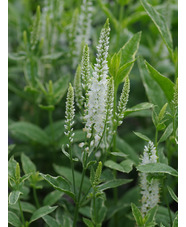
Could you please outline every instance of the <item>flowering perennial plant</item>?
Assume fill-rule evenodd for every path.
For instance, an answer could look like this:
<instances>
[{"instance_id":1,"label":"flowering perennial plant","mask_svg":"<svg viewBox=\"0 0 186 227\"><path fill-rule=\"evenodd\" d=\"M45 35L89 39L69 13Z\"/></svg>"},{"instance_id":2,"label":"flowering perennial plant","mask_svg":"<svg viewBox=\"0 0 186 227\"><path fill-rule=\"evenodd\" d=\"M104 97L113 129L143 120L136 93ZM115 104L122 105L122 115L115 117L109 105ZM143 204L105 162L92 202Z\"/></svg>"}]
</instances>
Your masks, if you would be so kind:
<instances>
[{"instance_id":1,"label":"flowering perennial plant","mask_svg":"<svg viewBox=\"0 0 186 227\"><path fill-rule=\"evenodd\" d=\"M144 173L140 173L140 182L142 199L141 202L142 202L141 211L143 216L145 216L149 210L157 205L159 201L159 180L157 179L153 179L153 178L149 180L148 178L148 174ZM143 165L151 163L157 163L158 158L156 149L152 141L149 141L148 145L144 147L144 151L143 155L141 159L141 165Z\"/></svg>"},{"instance_id":2,"label":"flowering perennial plant","mask_svg":"<svg viewBox=\"0 0 186 227\"><path fill-rule=\"evenodd\" d=\"M151 6L150 0L131 1L53 0L37 0L33 1L21 0L13 1L9 0L9 54L8 58L9 68L9 118L8 125L9 129L8 164L8 187L9 191L8 206L8 225L17 227L44 226L52 227L57 226L71 227L84 226L93 227L112 226L116 227L125 226L153 227L157 226L178 227L177 203L178 199L175 193L177 189L178 109L178 93L176 31L176 4L170 0L168 5L155 0ZM144 146L144 141L148 141L141 158L137 148ZM170 10L169 14L163 16L165 8ZM173 38L168 30L171 24ZM151 65L143 58L147 58L155 66ZM105 16L109 17L104 25ZM143 31L139 31L138 23ZM171 22L167 27L166 21ZM131 97L128 105L129 93ZM145 14L146 19L141 21Z\"/></svg>"}]
</instances>

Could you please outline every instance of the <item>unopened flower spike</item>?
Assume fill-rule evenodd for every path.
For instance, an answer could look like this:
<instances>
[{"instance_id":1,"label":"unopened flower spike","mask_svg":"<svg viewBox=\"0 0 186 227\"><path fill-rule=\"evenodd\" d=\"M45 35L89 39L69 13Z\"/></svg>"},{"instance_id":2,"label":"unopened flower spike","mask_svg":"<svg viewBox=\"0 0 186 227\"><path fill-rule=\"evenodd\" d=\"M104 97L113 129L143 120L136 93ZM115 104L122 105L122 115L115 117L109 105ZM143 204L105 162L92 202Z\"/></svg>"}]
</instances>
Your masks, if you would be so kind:
<instances>
[{"instance_id":1,"label":"unopened flower spike","mask_svg":"<svg viewBox=\"0 0 186 227\"><path fill-rule=\"evenodd\" d=\"M81 68L79 64L78 66L75 74L74 83L74 87L75 97L76 103L79 109L82 109L83 105L83 100L84 100L82 88L81 72Z\"/></svg>"},{"instance_id":2,"label":"unopened flower spike","mask_svg":"<svg viewBox=\"0 0 186 227\"><path fill-rule=\"evenodd\" d=\"M75 112L74 105L74 91L72 86L70 82L67 94L66 106L65 117L66 118L65 123L65 130L66 128L65 135L69 138L69 142L70 144L74 141L73 140L74 135L72 125L73 127L74 121ZM69 144L67 145L68 147L69 145Z\"/></svg>"},{"instance_id":3,"label":"unopened flower spike","mask_svg":"<svg viewBox=\"0 0 186 227\"><path fill-rule=\"evenodd\" d=\"M157 179L153 179L153 177L150 181L146 178L148 178L148 174L146 173L141 173L139 174L140 178L140 183L142 199L141 202L142 202L141 211L143 216L145 216L149 210L157 205L159 201L159 180ZM150 163L157 163L158 158L155 146L154 146L153 142L149 141L148 145L144 147L144 151L143 155L141 159L141 165L144 165Z\"/></svg>"},{"instance_id":4,"label":"unopened flower spike","mask_svg":"<svg viewBox=\"0 0 186 227\"><path fill-rule=\"evenodd\" d=\"M97 146L100 140L104 128L106 113L106 109L105 107L106 103L107 83L108 67L107 62L109 43L109 38L110 30L109 25L109 21L107 18L107 20L103 28L102 28L99 40L99 43L97 47L97 54L96 63L94 66L93 76L91 81L91 85L90 89L88 93L89 97L87 110L85 118L86 126L85 124L85 129L87 132L87 134L90 138L92 131L92 127L93 129L94 136L95 142L95 146Z\"/></svg>"},{"instance_id":5,"label":"unopened flower spike","mask_svg":"<svg viewBox=\"0 0 186 227\"><path fill-rule=\"evenodd\" d=\"M117 114L117 119L118 125L121 125L123 121L124 115L125 109L126 111L126 106L128 101L130 89L130 81L128 75L125 79L125 81L122 92L120 98L119 103L117 109L118 110L116 116Z\"/></svg>"},{"instance_id":6,"label":"unopened flower spike","mask_svg":"<svg viewBox=\"0 0 186 227\"><path fill-rule=\"evenodd\" d=\"M81 70L82 86L83 87L85 94L85 100L86 98L85 102L85 104L88 98L88 91L90 87L90 71L89 54L89 48L87 44L84 47L83 52L81 64Z\"/></svg>"},{"instance_id":7,"label":"unopened flower spike","mask_svg":"<svg viewBox=\"0 0 186 227\"><path fill-rule=\"evenodd\" d=\"M104 149L106 147L107 149L112 138L113 132L113 121L112 123L113 116L113 112L114 94L114 81L112 77L108 80L107 92L106 99L106 113L105 124L105 128L104 139L102 141L100 146Z\"/></svg>"},{"instance_id":8,"label":"unopened flower spike","mask_svg":"<svg viewBox=\"0 0 186 227\"><path fill-rule=\"evenodd\" d=\"M93 186L97 186L100 182L100 179L102 171L102 164L101 160L98 164L95 174L93 184Z\"/></svg>"}]
</instances>

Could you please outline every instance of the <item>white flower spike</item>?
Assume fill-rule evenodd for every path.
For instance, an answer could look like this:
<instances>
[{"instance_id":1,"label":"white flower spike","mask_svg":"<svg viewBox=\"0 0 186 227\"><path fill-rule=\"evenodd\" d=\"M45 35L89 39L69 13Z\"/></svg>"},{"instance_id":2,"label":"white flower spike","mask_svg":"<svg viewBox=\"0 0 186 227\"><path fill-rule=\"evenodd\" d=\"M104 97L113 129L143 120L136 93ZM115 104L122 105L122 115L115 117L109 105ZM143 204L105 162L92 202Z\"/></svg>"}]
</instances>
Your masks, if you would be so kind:
<instances>
[{"instance_id":1,"label":"white flower spike","mask_svg":"<svg viewBox=\"0 0 186 227\"><path fill-rule=\"evenodd\" d=\"M90 136L93 131L95 142L95 146L97 146L101 138L104 128L106 114L106 110L105 106L106 104L107 82L108 68L107 61L109 45L109 34L110 32L109 21L107 18L107 20L103 28L102 28L97 48L98 54L97 52L96 64L94 65L94 69L91 86L87 96L89 96L88 105L85 117L85 123L86 121L85 130L87 131L87 135Z\"/></svg>"},{"instance_id":2,"label":"white flower spike","mask_svg":"<svg viewBox=\"0 0 186 227\"><path fill-rule=\"evenodd\" d=\"M70 145L73 141L73 139L74 135L72 125L73 127L74 121L74 119L73 121L75 115L74 102L74 91L72 86L70 82L67 94L66 106L65 117L66 118L65 123L65 130L66 128L65 134L68 138L69 140ZM67 146L69 147L69 143Z\"/></svg>"},{"instance_id":3,"label":"white flower spike","mask_svg":"<svg viewBox=\"0 0 186 227\"><path fill-rule=\"evenodd\" d=\"M158 179L154 179L148 180L148 174L144 173L140 173L140 182L142 199L141 202L142 202L141 211L143 216L145 216L149 210L158 204L159 200L159 181ZM156 149L153 143L154 142L149 141L148 145L144 147L144 152L141 160L141 165L144 165L150 163L157 163L157 160L158 158L156 154Z\"/></svg>"}]
</instances>

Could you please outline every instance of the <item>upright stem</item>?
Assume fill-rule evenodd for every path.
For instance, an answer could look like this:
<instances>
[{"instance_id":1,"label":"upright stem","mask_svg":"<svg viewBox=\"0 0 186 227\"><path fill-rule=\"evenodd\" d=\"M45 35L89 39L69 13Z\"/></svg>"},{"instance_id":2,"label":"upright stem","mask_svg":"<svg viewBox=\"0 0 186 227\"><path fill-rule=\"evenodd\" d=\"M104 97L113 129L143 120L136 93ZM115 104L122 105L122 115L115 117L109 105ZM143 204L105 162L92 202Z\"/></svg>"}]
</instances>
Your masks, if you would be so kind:
<instances>
[{"instance_id":1,"label":"upright stem","mask_svg":"<svg viewBox=\"0 0 186 227\"><path fill-rule=\"evenodd\" d=\"M72 172L73 184L74 193L76 196L75 182L74 168L74 164L72 156L71 142L69 140L69 149L70 153L69 151L70 155L70 160Z\"/></svg>"},{"instance_id":2,"label":"upright stem","mask_svg":"<svg viewBox=\"0 0 186 227\"><path fill-rule=\"evenodd\" d=\"M87 168L83 168L82 176L80 186L78 197L77 199L75 212L74 217L73 227L77 226L76 225L78 215L79 207L80 204L78 203L80 203L81 195L82 188L84 180L86 169ZM87 161L87 157L86 156L86 160L85 163Z\"/></svg>"},{"instance_id":3,"label":"upright stem","mask_svg":"<svg viewBox=\"0 0 186 227\"><path fill-rule=\"evenodd\" d=\"M114 106L113 115L114 115L113 117L115 120L117 108L117 88L115 85L114 94ZM118 200L118 191L117 187L113 189L114 203L116 204ZM113 136L113 152L117 151L116 150L116 136L117 132L116 131ZM115 227L117 227L117 213L114 215L114 219ZM114 177L116 178L117 176L117 171L115 170L113 170ZM114 157L115 161L114 159L115 162L117 157ZM116 130L117 131L117 127ZM115 125L115 122L114 123Z\"/></svg>"},{"instance_id":4,"label":"upright stem","mask_svg":"<svg viewBox=\"0 0 186 227\"><path fill-rule=\"evenodd\" d=\"M155 138L155 146L157 150L158 142L158 131L156 127Z\"/></svg>"},{"instance_id":5,"label":"upright stem","mask_svg":"<svg viewBox=\"0 0 186 227\"><path fill-rule=\"evenodd\" d=\"M36 206L38 209L40 206L39 201L37 195L36 189L34 185L33 190L33 194Z\"/></svg>"},{"instance_id":6,"label":"upright stem","mask_svg":"<svg viewBox=\"0 0 186 227\"><path fill-rule=\"evenodd\" d=\"M49 111L49 121L51 134L52 138L52 142L54 142L54 132L53 123L52 112L54 111L50 110Z\"/></svg>"},{"instance_id":7,"label":"upright stem","mask_svg":"<svg viewBox=\"0 0 186 227\"><path fill-rule=\"evenodd\" d=\"M18 203L20 211L21 219L23 223L23 226L25 226L25 221L23 213L21 206L20 199L18 199Z\"/></svg>"}]
</instances>

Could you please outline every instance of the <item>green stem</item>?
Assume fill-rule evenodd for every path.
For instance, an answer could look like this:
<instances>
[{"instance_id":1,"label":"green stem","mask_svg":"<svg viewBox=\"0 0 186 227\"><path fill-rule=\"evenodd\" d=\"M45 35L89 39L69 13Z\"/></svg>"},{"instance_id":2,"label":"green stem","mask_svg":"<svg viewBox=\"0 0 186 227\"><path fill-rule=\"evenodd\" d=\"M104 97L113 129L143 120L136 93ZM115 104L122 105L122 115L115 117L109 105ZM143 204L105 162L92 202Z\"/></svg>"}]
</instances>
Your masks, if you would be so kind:
<instances>
[{"instance_id":1,"label":"green stem","mask_svg":"<svg viewBox=\"0 0 186 227\"><path fill-rule=\"evenodd\" d=\"M163 195L166 203L167 209L168 207L168 211L170 222L170 226L172 226L173 222L172 223L172 218L170 209L167 197L167 194L164 187L162 187L163 189ZM165 180L162 181L164 181L162 185L166 185L165 182Z\"/></svg>"},{"instance_id":2,"label":"green stem","mask_svg":"<svg viewBox=\"0 0 186 227\"><path fill-rule=\"evenodd\" d=\"M155 138L155 146L157 149L158 143L158 131L156 127Z\"/></svg>"},{"instance_id":3,"label":"green stem","mask_svg":"<svg viewBox=\"0 0 186 227\"><path fill-rule=\"evenodd\" d=\"M76 204L76 207L74 217L73 227L77 226L76 225L78 215L79 207L79 203L81 195L81 192L83 183L85 174L85 169L83 169L83 171L81 181L79 192L78 197Z\"/></svg>"},{"instance_id":4,"label":"green stem","mask_svg":"<svg viewBox=\"0 0 186 227\"><path fill-rule=\"evenodd\" d=\"M49 110L48 114L49 112L49 121L51 134L52 140L53 143L54 141L54 134L53 121L52 112L54 111L50 110Z\"/></svg>"},{"instance_id":5,"label":"green stem","mask_svg":"<svg viewBox=\"0 0 186 227\"><path fill-rule=\"evenodd\" d=\"M114 101L113 114L114 112L113 117L114 121L116 119L117 103L117 88L115 85L114 94ZM118 189L117 187L113 189L113 191L114 203L117 204L118 198ZM116 130L113 136L113 152L116 152L116 136L117 126L116 128L115 126ZM118 223L117 218L118 220L117 216L117 212L114 216L114 222L115 227L117 227ZM115 178L117 178L117 172L115 169L113 172ZM114 157L114 161L116 161L117 157ZM115 125L115 122L114 123Z\"/></svg>"},{"instance_id":6,"label":"green stem","mask_svg":"<svg viewBox=\"0 0 186 227\"><path fill-rule=\"evenodd\" d=\"M76 207L74 215L74 218L73 227L77 226L76 225L78 214L80 203L82 188L84 180L86 170L86 166L87 162L88 152L86 155L85 163L84 167L85 166L83 169L81 180L79 191L78 197L76 203Z\"/></svg>"},{"instance_id":7,"label":"green stem","mask_svg":"<svg viewBox=\"0 0 186 227\"><path fill-rule=\"evenodd\" d=\"M71 144L69 140L69 149L70 153L69 151L70 155L70 160L72 172L73 184L74 193L76 196L75 182L74 168L74 163L72 157L72 153Z\"/></svg>"},{"instance_id":8,"label":"green stem","mask_svg":"<svg viewBox=\"0 0 186 227\"><path fill-rule=\"evenodd\" d=\"M25 221L23 213L21 206L20 199L18 199L18 203L20 211L21 219L23 223L23 226L25 226Z\"/></svg>"},{"instance_id":9,"label":"green stem","mask_svg":"<svg viewBox=\"0 0 186 227\"><path fill-rule=\"evenodd\" d=\"M36 206L38 209L40 206L39 201L37 195L36 189L34 185L33 190L33 194Z\"/></svg>"}]
</instances>

